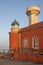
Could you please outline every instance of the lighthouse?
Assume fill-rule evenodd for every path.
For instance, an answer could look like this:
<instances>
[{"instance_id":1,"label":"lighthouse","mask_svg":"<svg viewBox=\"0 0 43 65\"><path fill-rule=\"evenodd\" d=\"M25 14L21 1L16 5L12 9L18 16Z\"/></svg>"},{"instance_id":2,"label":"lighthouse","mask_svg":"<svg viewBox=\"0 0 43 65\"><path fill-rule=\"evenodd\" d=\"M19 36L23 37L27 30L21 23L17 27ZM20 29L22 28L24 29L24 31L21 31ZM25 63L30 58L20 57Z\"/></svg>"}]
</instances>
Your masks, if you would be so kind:
<instances>
[{"instance_id":1,"label":"lighthouse","mask_svg":"<svg viewBox=\"0 0 43 65\"><path fill-rule=\"evenodd\" d=\"M18 35L19 27L19 23L15 20L14 20L11 25L12 27L11 28L11 32L9 33L10 41L10 50L18 49Z\"/></svg>"}]
</instances>

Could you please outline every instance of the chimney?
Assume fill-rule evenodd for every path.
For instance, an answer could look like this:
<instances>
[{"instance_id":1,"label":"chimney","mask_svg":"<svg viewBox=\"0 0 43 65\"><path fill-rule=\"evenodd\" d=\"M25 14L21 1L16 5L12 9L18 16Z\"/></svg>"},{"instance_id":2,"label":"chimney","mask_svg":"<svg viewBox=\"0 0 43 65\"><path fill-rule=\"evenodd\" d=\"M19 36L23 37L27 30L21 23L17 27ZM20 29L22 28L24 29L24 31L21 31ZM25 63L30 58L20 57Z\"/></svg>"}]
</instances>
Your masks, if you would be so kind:
<instances>
[{"instance_id":1,"label":"chimney","mask_svg":"<svg viewBox=\"0 0 43 65\"><path fill-rule=\"evenodd\" d=\"M40 8L36 6L32 6L29 8L27 8L26 13L29 19L29 25L35 24L38 23L38 15L40 12Z\"/></svg>"}]
</instances>

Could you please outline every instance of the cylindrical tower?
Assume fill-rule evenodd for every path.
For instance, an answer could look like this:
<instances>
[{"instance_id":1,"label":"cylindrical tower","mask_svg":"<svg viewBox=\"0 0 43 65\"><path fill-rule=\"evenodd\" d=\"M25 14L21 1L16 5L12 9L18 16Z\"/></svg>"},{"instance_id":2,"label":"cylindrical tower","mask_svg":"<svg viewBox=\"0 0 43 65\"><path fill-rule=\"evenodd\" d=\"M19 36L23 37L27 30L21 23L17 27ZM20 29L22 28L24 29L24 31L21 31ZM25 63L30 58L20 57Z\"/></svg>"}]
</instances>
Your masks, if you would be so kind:
<instances>
[{"instance_id":1,"label":"cylindrical tower","mask_svg":"<svg viewBox=\"0 0 43 65\"><path fill-rule=\"evenodd\" d=\"M38 15L40 12L40 8L36 6L32 6L29 8L27 8L26 13L29 18L29 25L31 25L37 23L38 23Z\"/></svg>"},{"instance_id":2,"label":"cylindrical tower","mask_svg":"<svg viewBox=\"0 0 43 65\"><path fill-rule=\"evenodd\" d=\"M18 34L19 28L19 24L16 20L14 21L13 21L11 25L12 25L11 30L10 34L9 32L10 42L10 50L13 49L17 48L16 49L18 48Z\"/></svg>"}]
</instances>

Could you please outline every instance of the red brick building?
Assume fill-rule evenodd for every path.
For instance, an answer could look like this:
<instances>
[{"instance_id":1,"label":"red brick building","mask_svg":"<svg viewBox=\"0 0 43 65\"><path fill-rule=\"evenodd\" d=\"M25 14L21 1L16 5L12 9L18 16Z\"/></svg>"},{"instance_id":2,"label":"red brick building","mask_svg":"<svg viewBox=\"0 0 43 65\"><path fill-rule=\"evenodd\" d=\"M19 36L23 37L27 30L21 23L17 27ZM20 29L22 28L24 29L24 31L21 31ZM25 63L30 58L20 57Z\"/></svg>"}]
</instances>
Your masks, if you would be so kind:
<instances>
[{"instance_id":1,"label":"red brick building","mask_svg":"<svg viewBox=\"0 0 43 65\"><path fill-rule=\"evenodd\" d=\"M10 42L10 48L9 48L11 53L10 53L15 60L24 60L36 62L40 62L43 63L43 21L39 23L38 22L38 15L40 12L40 8L35 6L36 7L31 7L26 10L26 14L28 15L29 19L29 26L28 26L24 28L19 29L19 25L17 21L15 20L12 24L13 28L12 26L11 31L9 34Z\"/></svg>"}]
</instances>

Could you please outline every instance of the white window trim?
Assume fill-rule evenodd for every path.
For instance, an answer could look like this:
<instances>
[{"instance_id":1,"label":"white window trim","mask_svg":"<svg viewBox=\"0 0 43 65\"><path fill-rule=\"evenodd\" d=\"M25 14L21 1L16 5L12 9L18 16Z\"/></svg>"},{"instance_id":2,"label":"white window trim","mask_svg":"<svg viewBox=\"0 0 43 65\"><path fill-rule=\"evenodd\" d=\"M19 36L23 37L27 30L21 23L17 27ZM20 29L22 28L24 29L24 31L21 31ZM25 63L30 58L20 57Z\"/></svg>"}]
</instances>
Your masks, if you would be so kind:
<instances>
[{"instance_id":1,"label":"white window trim","mask_svg":"<svg viewBox=\"0 0 43 65\"><path fill-rule=\"evenodd\" d=\"M34 36L32 39L32 48L37 49L39 48L39 37L38 36ZM38 47L34 47L34 38L37 37L38 39Z\"/></svg>"}]
</instances>

